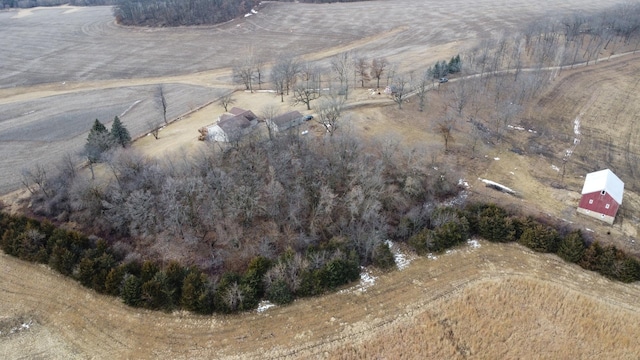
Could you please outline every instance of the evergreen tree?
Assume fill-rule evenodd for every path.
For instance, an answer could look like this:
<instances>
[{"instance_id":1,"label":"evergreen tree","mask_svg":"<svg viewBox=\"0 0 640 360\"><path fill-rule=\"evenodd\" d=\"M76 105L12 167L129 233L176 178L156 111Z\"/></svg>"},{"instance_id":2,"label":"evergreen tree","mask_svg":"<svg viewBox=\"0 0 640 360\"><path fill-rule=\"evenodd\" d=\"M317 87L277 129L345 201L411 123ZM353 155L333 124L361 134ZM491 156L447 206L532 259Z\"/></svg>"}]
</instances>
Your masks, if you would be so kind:
<instances>
[{"instance_id":1,"label":"evergreen tree","mask_svg":"<svg viewBox=\"0 0 640 360\"><path fill-rule=\"evenodd\" d=\"M268 300L276 304L282 305L290 303L295 299L285 280L280 279L270 285L266 295Z\"/></svg>"},{"instance_id":2,"label":"evergreen tree","mask_svg":"<svg viewBox=\"0 0 640 360\"><path fill-rule=\"evenodd\" d=\"M151 280L143 283L141 289L141 296L144 306L151 309L158 309L171 310L173 307L172 300L174 291L168 287L168 282L166 274L164 271L158 271Z\"/></svg>"},{"instance_id":3,"label":"evergreen tree","mask_svg":"<svg viewBox=\"0 0 640 360\"><path fill-rule=\"evenodd\" d=\"M396 267L395 259L394 255L387 244L383 242L381 243L375 248L373 258L372 260L374 265L379 268L385 270L391 269Z\"/></svg>"},{"instance_id":4,"label":"evergreen tree","mask_svg":"<svg viewBox=\"0 0 640 360\"><path fill-rule=\"evenodd\" d=\"M476 222L473 224L477 226L478 235L487 240L494 242L510 242L515 240L516 233L514 225L507 212L503 209L493 204L490 204L477 213Z\"/></svg>"},{"instance_id":5,"label":"evergreen tree","mask_svg":"<svg viewBox=\"0 0 640 360\"><path fill-rule=\"evenodd\" d=\"M113 138L104 125L97 119L96 119L92 128L89 133L85 147L84 152L87 157L93 177L93 164L100 162L102 158L102 154L111 148L114 144Z\"/></svg>"},{"instance_id":6,"label":"evergreen tree","mask_svg":"<svg viewBox=\"0 0 640 360\"><path fill-rule=\"evenodd\" d=\"M583 268L588 270L595 271L601 271L600 264L600 259L599 259L603 252L603 249L599 242L595 241L589 246L588 246L578 264Z\"/></svg>"},{"instance_id":7,"label":"evergreen tree","mask_svg":"<svg viewBox=\"0 0 640 360\"><path fill-rule=\"evenodd\" d=\"M200 308L199 299L201 295L205 292L206 278L207 276L198 271L190 271L184 280L182 289L181 290L181 298L180 302L183 308L189 311L197 312Z\"/></svg>"},{"instance_id":8,"label":"evergreen tree","mask_svg":"<svg viewBox=\"0 0 640 360\"><path fill-rule=\"evenodd\" d=\"M134 275L127 274L125 277L122 293L123 302L128 305L133 306L139 306L141 299L141 283L139 278Z\"/></svg>"},{"instance_id":9,"label":"evergreen tree","mask_svg":"<svg viewBox=\"0 0 640 360\"><path fill-rule=\"evenodd\" d=\"M433 230L426 228L424 228L416 234L410 237L408 241L409 245L413 247L419 255L423 255L427 254L431 250L433 243L433 236L434 238Z\"/></svg>"},{"instance_id":10,"label":"evergreen tree","mask_svg":"<svg viewBox=\"0 0 640 360\"><path fill-rule=\"evenodd\" d=\"M521 244L528 247L533 250L539 252L545 252L556 253L558 246L558 235L556 230L550 227L540 224L536 224L525 229L522 235L518 241Z\"/></svg>"},{"instance_id":11,"label":"evergreen tree","mask_svg":"<svg viewBox=\"0 0 640 360\"><path fill-rule=\"evenodd\" d=\"M159 269L158 265L154 262L149 260L146 260L142 265L140 279L143 284L151 280L159 270Z\"/></svg>"},{"instance_id":12,"label":"evergreen tree","mask_svg":"<svg viewBox=\"0 0 640 360\"><path fill-rule=\"evenodd\" d=\"M455 56L457 57L452 57L449 62L448 67L449 74L450 73L455 73L460 72L461 68L461 62L460 55Z\"/></svg>"},{"instance_id":13,"label":"evergreen tree","mask_svg":"<svg viewBox=\"0 0 640 360\"><path fill-rule=\"evenodd\" d=\"M112 126L111 131L111 135L116 143L120 145L124 148L131 143L131 137L126 127L122 123L118 116L115 116Z\"/></svg>"},{"instance_id":14,"label":"evergreen tree","mask_svg":"<svg viewBox=\"0 0 640 360\"><path fill-rule=\"evenodd\" d=\"M580 231L577 230L570 233L565 237L561 241L558 248L557 255L566 261L576 263L582 259L586 247Z\"/></svg>"},{"instance_id":15,"label":"evergreen tree","mask_svg":"<svg viewBox=\"0 0 640 360\"><path fill-rule=\"evenodd\" d=\"M110 295L116 296L120 296L122 289L123 282L125 275L125 266L119 266L111 269L108 274L105 280L105 292Z\"/></svg>"}]
</instances>

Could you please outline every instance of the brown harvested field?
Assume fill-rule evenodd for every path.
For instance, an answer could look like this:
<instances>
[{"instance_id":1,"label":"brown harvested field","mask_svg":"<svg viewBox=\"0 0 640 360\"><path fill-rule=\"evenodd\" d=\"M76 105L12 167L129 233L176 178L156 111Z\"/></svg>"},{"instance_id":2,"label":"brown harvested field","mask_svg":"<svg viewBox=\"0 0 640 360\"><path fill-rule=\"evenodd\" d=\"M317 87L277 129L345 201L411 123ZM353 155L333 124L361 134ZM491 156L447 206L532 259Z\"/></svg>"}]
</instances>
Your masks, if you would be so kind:
<instances>
[{"instance_id":1,"label":"brown harvested field","mask_svg":"<svg viewBox=\"0 0 640 360\"><path fill-rule=\"evenodd\" d=\"M231 316L202 317L182 312L167 314L126 307L117 299L96 294L46 268L0 255L0 353L11 358L256 358L406 358L595 358L636 359L640 350L636 338L640 331L639 285L613 282L547 255L536 254L516 245L496 245L482 242L478 250L465 246L435 259L416 259L404 270L378 276L375 285L362 292L339 293L297 301L290 306ZM218 26L170 29L127 29L114 24L108 7L36 9L0 12L0 27L7 36L0 37L0 178L0 194L20 187L20 169L38 164L52 164L66 152L77 153L83 146L89 128L96 117L108 123L117 114L135 135L145 135L147 121L157 121L162 115L153 94L162 83L169 101L169 118L180 119L161 131L159 140L144 136L134 146L146 154L160 156L202 148L196 129L213 121L223 110L215 102L196 111L231 89L229 65L252 47L270 57L286 52L324 61L338 52L353 49L366 56L384 56L408 68L422 68L457 53L491 34L512 30L524 22L549 13L560 14L578 8L591 11L620 1L511 1L506 4L488 0L436 2L432 1L392 0L328 5L269 4L257 15ZM363 90L353 94L352 103L369 103L346 112L351 132L415 147L438 162L455 161L449 165L466 177L474 197L569 221L581 228L593 229L593 236L640 255L637 239L639 200L637 184L627 184L625 220L611 227L574 215L582 177L592 160L610 156L616 172L635 177L632 154L640 154L640 140L633 120L640 109L637 75L640 68L639 55L630 55L583 68L562 71L540 101L533 105L519 121L545 134L538 136L512 132L503 143L479 146L473 160L468 157L470 124L456 124L452 154L443 155L441 139L432 129L439 112L418 113L412 100L401 111ZM574 138L574 120L580 115L581 141L567 166L563 190L550 187L562 181L554 167ZM259 111L265 104L281 104L272 94L236 93L236 105ZM518 199L486 189L477 177L498 181L518 191ZM529 143L544 145L551 156L518 155L510 150L514 143L526 149ZM441 109L446 92L429 94L431 109Z\"/></svg>"},{"instance_id":2,"label":"brown harvested field","mask_svg":"<svg viewBox=\"0 0 640 360\"><path fill-rule=\"evenodd\" d=\"M640 330L639 286L617 283L563 262L556 257L534 253L517 245L498 245L481 242L479 248L464 246L434 259L416 259L405 270L377 275L376 283L362 292L352 291L297 301L290 306L231 316L200 317L185 313L167 314L129 308L116 299L96 294L45 268L1 255L0 342L5 354L27 358L44 356L54 358L256 358L425 358L531 358L602 358L633 359L640 350L636 337ZM10 328L21 328L23 323L29 327L7 335Z\"/></svg>"},{"instance_id":3,"label":"brown harvested field","mask_svg":"<svg viewBox=\"0 0 640 360\"><path fill-rule=\"evenodd\" d=\"M51 167L65 152L76 156L81 150L89 129L96 116L107 123L131 105L140 110L126 114L121 118L135 136L145 135L149 122L157 123L162 116L152 91L159 84L167 84L169 111L173 119L215 99L230 85L230 64L251 50L270 60L281 54L304 55L306 59L323 60L341 51L354 50L366 57L384 56L407 69L419 69L460 52L472 44L495 33L512 30L522 23L551 13L559 15L577 8L587 11L599 9L622 1L575 0L567 2L515 0L507 4L486 0L474 2L473 6L462 0L446 2L403 0L321 4L267 3L256 15L215 26L164 29L124 28L114 23L110 7L61 7L0 11L0 27L7 36L0 37L0 65L0 115L0 134L0 168L3 174L0 180L0 194L15 190L20 186L20 170L42 164ZM24 136L22 126L25 122L31 128L43 129ZM51 137L53 130L66 133L65 137ZM134 97L128 94L134 86L140 86ZM48 119L57 119L56 128L48 123Z\"/></svg>"}]
</instances>

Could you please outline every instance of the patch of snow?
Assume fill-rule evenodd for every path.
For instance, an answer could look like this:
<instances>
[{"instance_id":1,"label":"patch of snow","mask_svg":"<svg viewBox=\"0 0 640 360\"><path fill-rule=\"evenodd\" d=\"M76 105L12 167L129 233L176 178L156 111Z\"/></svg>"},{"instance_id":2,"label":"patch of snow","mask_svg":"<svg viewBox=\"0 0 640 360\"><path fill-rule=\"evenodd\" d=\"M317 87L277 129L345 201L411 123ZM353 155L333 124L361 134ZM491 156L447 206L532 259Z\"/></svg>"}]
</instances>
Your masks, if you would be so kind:
<instances>
[{"instance_id":1,"label":"patch of snow","mask_svg":"<svg viewBox=\"0 0 640 360\"><path fill-rule=\"evenodd\" d=\"M557 166L553 165L551 165L551 168L557 172L561 171L560 170Z\"/></svg>"},{"instance_id":2,"label":"patch of snow","mask_svg":"<svg viewBox=\"0 0 640 360\"><path fill-rule=\"evenodd\" d=\"M366 288L368 288L374 285L377 278L370 273L365 269L363 269L363 271L360 275L361 279L361 283L360 283L362 291L366 290Z\"/></svg>"},{"instance_id":3,"label":"patch of snow","mask_svg":"<svg viewBox=\"0 0 640 360\"><path fill-rule=\"evenodd\" d=\"M589 228L585 228L586 231L590 232L594 232L595 231Z\"/></svg>"},{"instance_id":4,"label":"patch of snow","mask_svg":"<svg viewBox=\"0 0 640 360\"><path fill-rule=\"evenodd\" d=\"M456 250L454 249L447 249L445 252L445 254L452 254L456 252Z\"/></svg>"},{"instance_id":5,"label":"patch of snow","mask_svg":"<svg viewBox=\"0 0 640 360\"><path fill-rule=\"evenodd\" d=\"M248 13L244 15L245 18L254 15L252 13Z\"/></svg>"},{"instance_id":6,"label":"patch of snow","mask_svg":"<svg viewBox=\"0 0 640 360\"><path fill-rule=\"evenodd\" d=\"M469 239L468 238L467 243L471 248L476 249L481 247L481 245L478 240L474 239Z\"/></svg>"},{"instance_id":7,"label":"patch of snow","mask_svg":"<svg viewBox=\"0 0 640 360\"><path fill-rule=\"evenodd\" d=\"M518 130L521 131L525 131L525 128L521 126L508 125L507 127L510 129Z\"/></svg>"},{"instance_id":8,"label":"patch of snow","mask_svg":"<svg viewBox=\"0 0 640 360\"><path fill-rule=\"evenodd\" d=\"M377 278L370 273L365 267L361 267L360 280L359 284L343 290L338 292L342 294L347 293L360 292L364 292L370 287L374 285Z\"/></svg>"},{"instance_id":9,"label":"patch of snow","mask_svg":"<svg viewBox=\"0 0 640 360\"><path fill-rule=\"evenodd\" d=\"M129 106L126 110L119 115L121 117L122 117L128 113L132 108L141 102L143 101L141 100L136 100L133 104Z\"/></svg>"},{"instance_id":10,"label":"patch of snow","mask_svg":"<svg viewBox=\"0 0 640 360\"><path fill-rule=\"evenodd\" d=\"M276 305L266 300L262 300L258 305L257 312L260 313L264 312L265 311L270 308L275 307Z\"/></svg>"},{"instance_id":11,"label":"patch of snow","mask_svg":"<svg viewBox=\"0 0 640 360\"><path fill-rule=\"evenodd\" d=\"M403 253L399 247L390 240L386 240L385 243L390 249L394 256L394 261L398 269L398 270L402 270L408 267L411 262L416 258L408 254Z\"/></svg>"},{"instance_id":12,"label":"patch of snow","mask_svg":"<svg viewBox=\"0 0 640 360\"><path fill-rule=\"evenodd\" d=\"M508 173L512 174L510 175L514 175L516 174L512 171Z\"/></svg>"},{"instance_id":13,"label":"patch of snow","mask_svg":"<svg viewBox=\"0 0 640 360\"><path fill-rule=\"evenodd\" d=\"M458 185L461 186L465 186L463 187L468 188L470 187L469 183L465 181L465 180L461 178L461 179L458 180Z\"/></svg>"},{"instance_id":14,"label":"patch of snow","mask_svg":"<svg viewBox=\"0 0 640 360\"><path fill-rule=\"evenodd\" d=\"M529 128L528 132L533 133L537 133L537 131L530 129Z\"/></svg>"},{"instance_id":15,"label":"patch of snow","mask_svg":"<svg viewBox=\"0 0 640 360\"><path fill-rule=\"evenodd\" d=\"M22 323L21 325L14 327L13 328L9 330L9 334L11 334L26 330L29 330L33 322L30 319L30 321Z\"/></svg>"},{"instance_id":16,"label":"patch of snow","mask_svg":"<svg viewBox=\"0 0 640 360\"><path fill-rule=\"evenodd\" d=\"M468 197L469 196L469 192L465 190L463 190L455 197L449 200L440 203L441 206L445 206L449 207L462 205Z\"/></svg>"},{"instance_id":17,"label":"patch of snow","mask_svg":"<svg viewBox=\"0 0 640 360\"><path fill-rule=\"evenodd\" d=\"M489 186L499 189L510 194L515 194L516 192L510 188L498 183L494 182L490 180L480 178L478 179Z\"/></svg>"},{"instance_id":18,"label":"patch of snow","mask_svg":"<svg viewBox=\"0 0 640 360\"><path fill-rule=\"evenodd\" d=\"M499 157L495 157L494 159L495 161L499 161L501 159Z\"/></svg>"},{"instance_id":19,"label":"patch of snow","mask_svg":"<svg viewBox=\"0 0 640 360\"><path fill-rule=\"evenodd\" d=\"M305 135L308 134L309 130L305 130L301 132L301 135Z\"/></svg>"},{"instance_id":20,"label":"patch of snow","mask_svg":"<svg viewBox=\"0 0 640 360\"><path fill-rule=\"evenodd\" d=\"M438 259L437 256L433 255L433 253L429 253L427 256L428 259L432 260L436 260Z\"/></svg>"},{"instance_id":21,"label":"patch of snow","mask_svg":"<svg viewBox=\"0 0 640 360\"><path fill-rule=\"evenodd\" d=\"M253 10L252 8L251 13L255 14L259 13L254 9Z\"/></svg>"}]
</instances>

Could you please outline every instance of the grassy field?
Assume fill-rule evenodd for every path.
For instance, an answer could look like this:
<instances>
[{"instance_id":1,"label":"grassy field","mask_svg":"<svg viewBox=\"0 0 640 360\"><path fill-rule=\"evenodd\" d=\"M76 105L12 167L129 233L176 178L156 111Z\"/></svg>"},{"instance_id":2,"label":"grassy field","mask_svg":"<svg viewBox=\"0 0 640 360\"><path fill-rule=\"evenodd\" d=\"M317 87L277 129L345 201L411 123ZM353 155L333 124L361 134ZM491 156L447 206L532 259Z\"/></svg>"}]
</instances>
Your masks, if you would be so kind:
<instances>
[{"instance_id":1,"label":"grassy field","mask_svg":"<svg viewBox=\"0 0 640 360\"><path fill-rule=\"evenodd\" d=\"M516 245L497 245L481 242L481 248L463 247L436 259L417 259L405 270L377 276L376 284L363 292L349 291L295 302L292 306L230 316L201 317L183 312L168 314L128 308L116 299L98 295L45 268L0 255L0 350L13 358L333 358L455 358L636 358L640 286L616 283L550 256L537 254ZM333 54L352 49L367 57L384 56L408 69L421 69L467 48L490 35L517 28L523 21L580 8L590 12L619 1L510 1L507 5L486 0L469 5L461 0L448 2L396 0L343 4L270 4L254 16L213 27L168 29L126 29L113 24L109 7L33 9L0 12L0 27L12 36L0 37L0 61L4 70L0 76L0 194L19 188L21 168L54 163L65 153L77 154L95 117L107 123L119 114L134 135L143 136L148 122L162 119L155 92L161 84L168 98L170 119L180 119L161 131L159 140L144 136L133 146L151 157L202 148L196 129L214 121L223 109L213 100L232 89L229 67L232 59L252 49L273 57L286 52L325 62ZM639 200L637 184L628 181L623 220L610 227L574 214L584 173L610 163L621 177L634 179L640 143L634 121L640 107L637 76L640 66L640 55L629 55L583 68L563 69L543 95L529 105L517 124L535 129L537 133L508 132L502 142L480 144L472 154L471 123L457 122L451 152L444 154L442 140L433 125L449 94L446 87L429 95L428 111L420 114L413 99L400 110L394 104L356 107L346 113L349 132L417 148L415 153L445 164L469 181L472 197L572 223L596 238L640 255L637 239ZM236 105L258 111L268 103L294 109L271 94L235 93ZM568 162L564 179L557 170L565 150L573 144L575 119L580 119L581 140ZM489 190L477 178L489 178L517 190L517 198ZM355 103L372 101L366 90L357 90L351 100ZM514 145L526 150L523 156L511 151ZM530 151L533 143L547 155Z\"/></svg>"}]
</instances>

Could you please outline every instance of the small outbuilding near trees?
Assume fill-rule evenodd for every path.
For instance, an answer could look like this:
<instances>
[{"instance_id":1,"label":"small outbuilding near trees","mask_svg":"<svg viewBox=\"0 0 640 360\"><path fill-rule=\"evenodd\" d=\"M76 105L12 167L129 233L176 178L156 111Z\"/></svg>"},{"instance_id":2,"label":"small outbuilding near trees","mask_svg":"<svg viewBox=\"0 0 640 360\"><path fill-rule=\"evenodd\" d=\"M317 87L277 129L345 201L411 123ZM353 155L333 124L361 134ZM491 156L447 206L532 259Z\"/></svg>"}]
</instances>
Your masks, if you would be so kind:
<instances>
[{"instance_id":1,"label":"small outbuilding near trees","mask_svg":"<svg viewBox=\"0 0 640 360\"><path fill-rule=\"evenodd\" d=\"M603 221L609 224L613 224L617 212L622 203L624 184L611 170L607 169L587 174L581 194L581 199L578 207L577 212Z\"/></svg>"},{"instance_id":2,"label":"small outbuilding near trees","mask_svg":"<svg viewBox=\"0 0 640 360\"><path fill-rule=\"evenodd\" d=\"M276 116L271 119L266 119L267 125L272 129L277 132L282 132L294 127L300 125L305 122L305 118L300 112L296 111L291 111L284 114Z\"/></svg>"}]
</instances>

